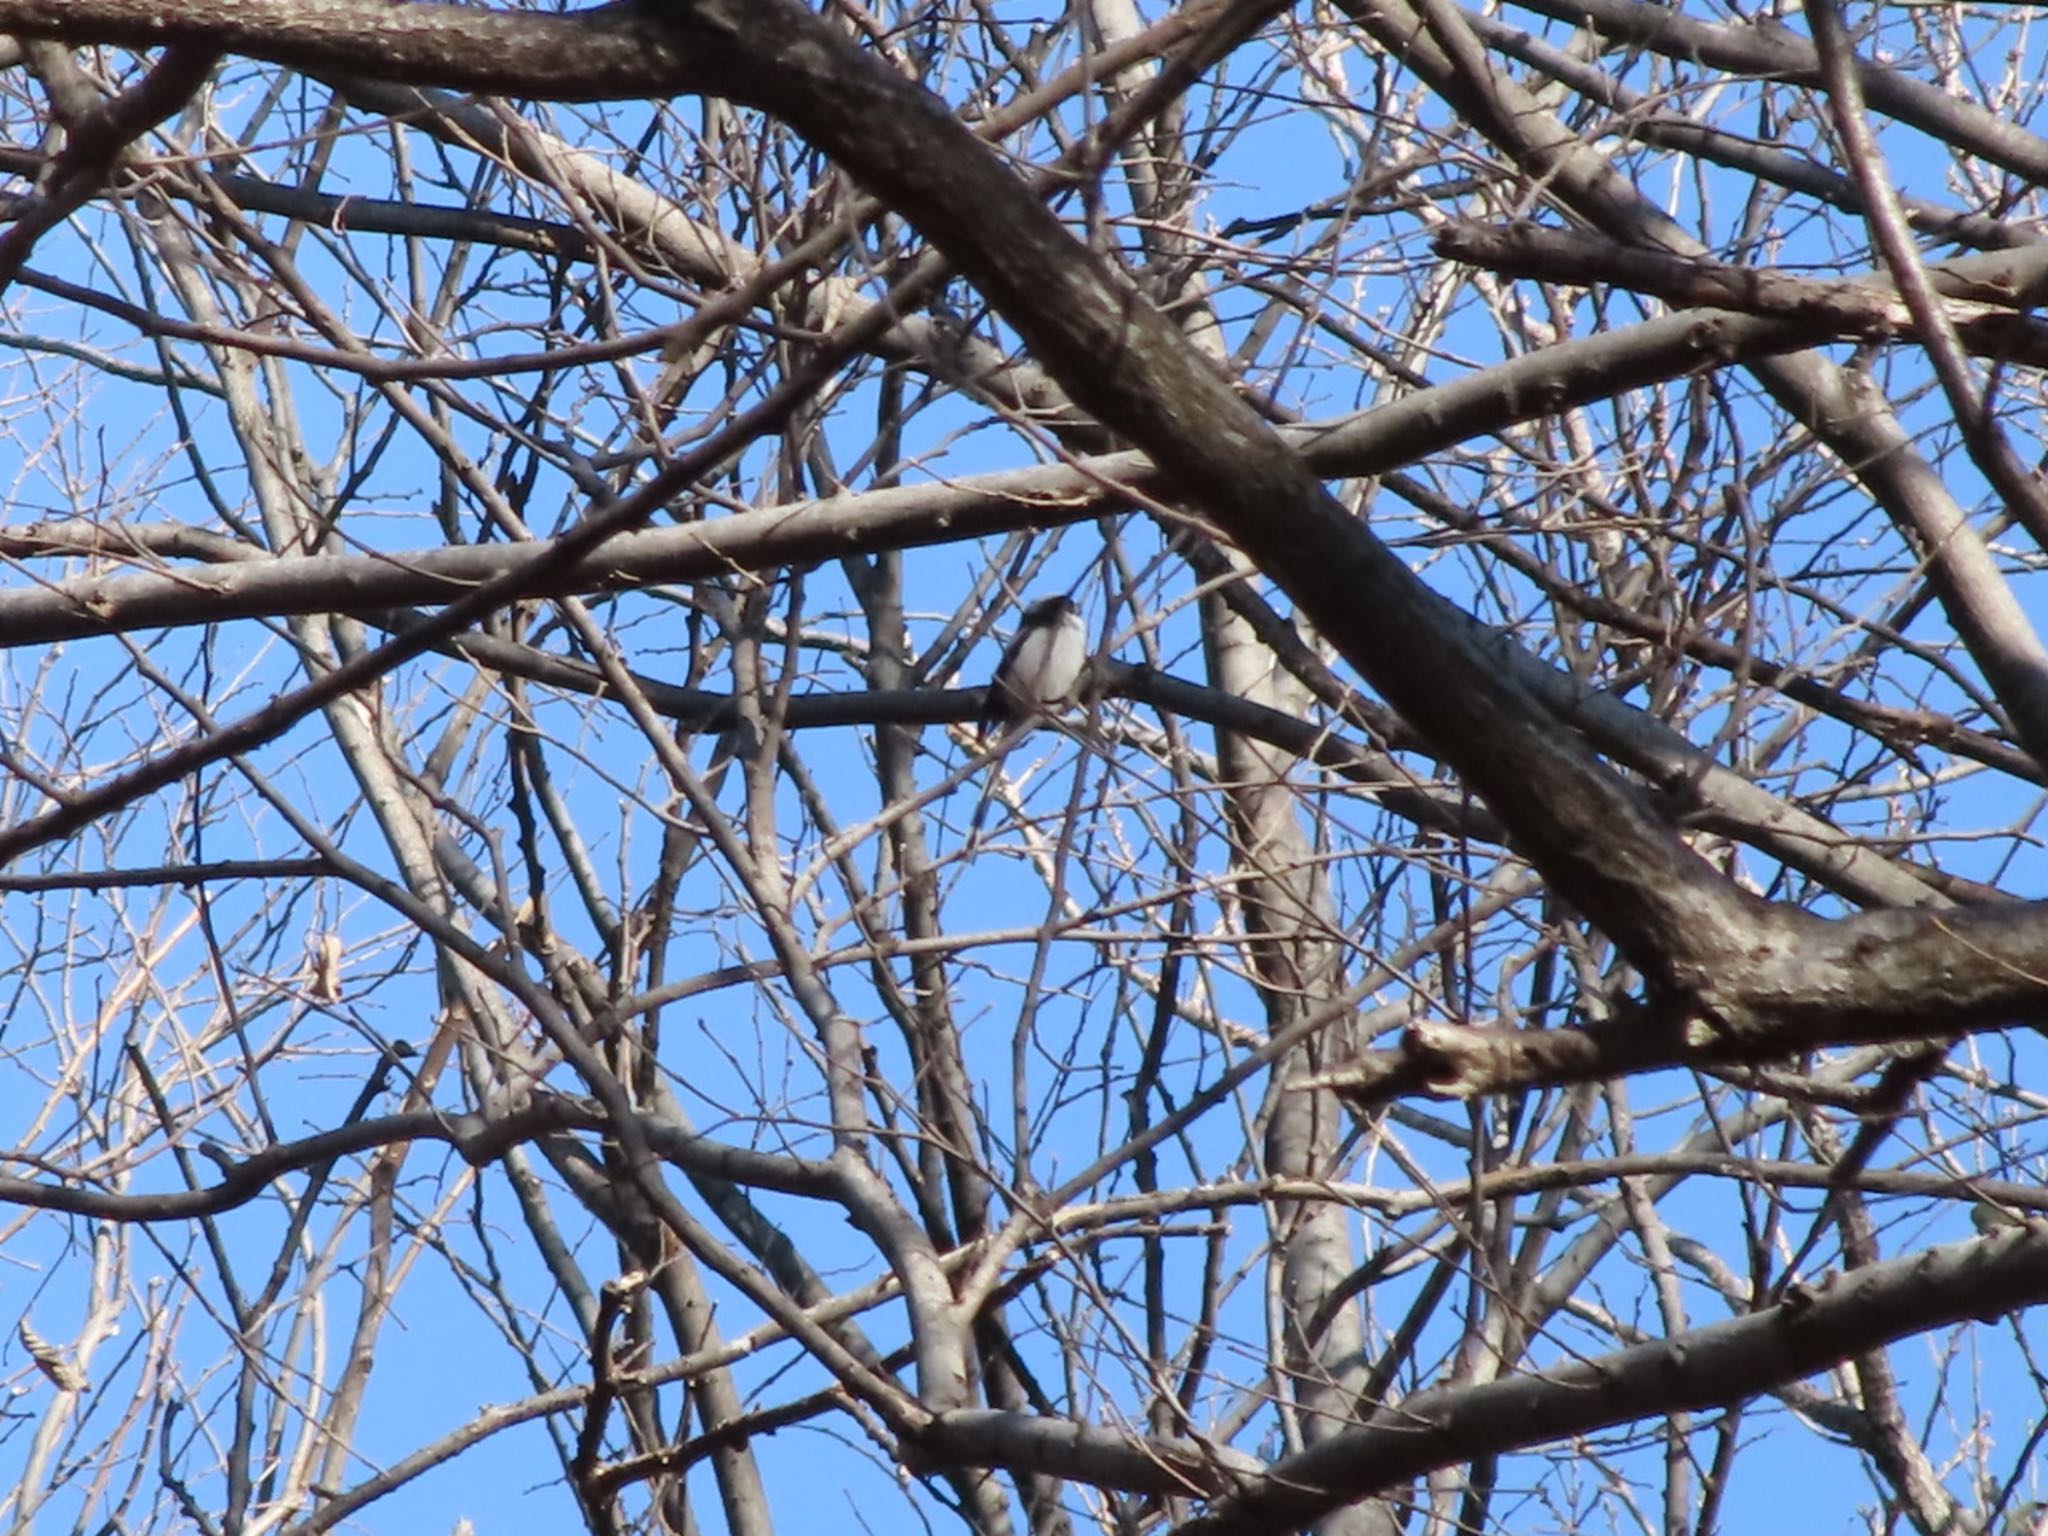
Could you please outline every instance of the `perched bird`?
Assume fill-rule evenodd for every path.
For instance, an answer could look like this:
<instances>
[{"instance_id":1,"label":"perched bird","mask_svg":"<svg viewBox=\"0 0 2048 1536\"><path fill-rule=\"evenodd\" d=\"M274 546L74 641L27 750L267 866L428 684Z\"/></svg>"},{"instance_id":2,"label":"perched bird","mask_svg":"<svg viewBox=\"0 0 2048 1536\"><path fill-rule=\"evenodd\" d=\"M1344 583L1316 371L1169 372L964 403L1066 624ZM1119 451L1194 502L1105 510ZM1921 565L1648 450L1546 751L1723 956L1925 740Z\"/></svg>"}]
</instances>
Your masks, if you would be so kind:
<instances>
[{"instance_id":1,"label":"perched bird","mask_svg":"<svg viewBox=\"0 0 2048 1536\"><path fill-rule=\"evenodd\" d=\"M989 685L978 736L986 742L997 727L1005 727L1056 708L1072 699L1087 661L1087 644L1080 612L1071 596L1059 595L1038 600L1027 607Z\"/></svg>"}]
</instances>

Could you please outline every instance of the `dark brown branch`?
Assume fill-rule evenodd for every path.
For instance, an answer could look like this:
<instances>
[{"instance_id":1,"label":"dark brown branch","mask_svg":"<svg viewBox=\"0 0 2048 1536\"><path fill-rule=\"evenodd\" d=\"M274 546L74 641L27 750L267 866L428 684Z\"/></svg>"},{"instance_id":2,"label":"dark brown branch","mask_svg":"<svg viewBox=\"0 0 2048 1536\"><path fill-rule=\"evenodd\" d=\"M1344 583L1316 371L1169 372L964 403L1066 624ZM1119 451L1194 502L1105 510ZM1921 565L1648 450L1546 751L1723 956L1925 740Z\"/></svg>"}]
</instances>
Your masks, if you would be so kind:
<instances>
[{"instance_id":1,"label":"dark brown branch","mask_svg":"<svg viewBox=\"0 0 2048 1536\"><path fill-rule=\"evenodd\" d=\"M0 874L0 892L44 892L64 890L102 890L162 886L182 886L240 880L316 879L336 874L332 866L322 858L219 860L205 863L129 869L94 869L33 875Z\"/></svg>"},{"instance_id":2,"label":"dark brown branch","mask_svg":"<svg viewBox=\"0 0 2048 1536\"><path fill-rule=\"evenodd\" d=\"M477 208L442 206L397 200L326 193L223 171L210 176L210 184L241 209L272 214L337 231L459 241L589 261L595 252L590 235L572 224ZM45 175L53 157L32 149L0 144L0 170L34 181ZM356 367L361 360L345 354L333 354L322 366ZM254 340L243 333L221 333L231 340ZM179 188L160 184L152 190L174 193Z\"/></svg>"},{"instance_id":3,"label":"dark brown branch","mask_svg":"<svg viewBox=\"0 0 2048 1536\"><path fill-rule=\"evenodd\" d=\"M218 61L218 53L202 46L173 45L135 84L108 100L76 100L92 89L63 50L38 41L27 45L30 62L44 77L54 111L64 122L67 137L63 149L44 165L36 193L10 210L13 222L0 238L0 291L10 284L42 236L91 198L114 172L134 139L182 108L204 84Z\"/></svg>"},{"instance_id":4,"label":"dark brown branch","mask_svg":"<svg viewBox=\"0 0 2048 1536\"><path fill-rule=\"evenodd\" d=\"M1839 336L1871 339L1910 338L1918 324L1895 287L1877 275L1825 280L1781 270L1755 268L1629 246L1594 235L1524 223L1501 226L1465 222L1447 225L1432 242L1439 255L1505 275L1580 286L1601 282L1656 296L1674 304L1725 309L1816 324ZM2033 306L2048 290L2048 247L2037 247L1926 270L1933 289L1952 300L1951 322L1970 352L2020 365L2048 366L2048 324L2016 311Z\"/></svg>"},{"instance_id":5,"label":"dark brown branch","mask_svg":"<svg viewBox=\"0 0 2048 1536\"><path fill-rule=\"evenodd\" d=\"M474 1166L500 1158L511 1147L560 1130L609 1132L615 1124L599 1110L556 1095L543 1095L519 1110L492 1117L421 1110L363 1120L237 1157L209 1144L212 1160L224 1171L222 1180L206 1188L165 1194L125 1195L55 1183L0 1175L0 1202L117 1221L152 1223L183 1221L240 1207L258 1196L275 1178L353 1153L407 1141L443 1141ZM803 1159L760 1153L724 1144L642 1115L638 1129L662 1158L724 1178L791 1193L833 1197L840 1182L836 1173Z\"/></svg>"}]
</instances>

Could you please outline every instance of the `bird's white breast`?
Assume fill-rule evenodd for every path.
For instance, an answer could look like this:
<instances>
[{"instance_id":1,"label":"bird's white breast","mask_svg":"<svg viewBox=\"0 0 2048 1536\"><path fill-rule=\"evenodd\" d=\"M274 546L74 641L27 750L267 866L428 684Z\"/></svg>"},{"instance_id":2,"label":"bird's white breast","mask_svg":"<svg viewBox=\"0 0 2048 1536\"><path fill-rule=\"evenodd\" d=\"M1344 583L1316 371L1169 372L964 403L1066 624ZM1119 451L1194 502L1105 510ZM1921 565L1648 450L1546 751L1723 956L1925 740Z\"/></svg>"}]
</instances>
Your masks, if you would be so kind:
<instances>
[{"instance_id":1,"label":"bird's white breast","mask_svg":"<svg viewBox=\"0 0 2048 1536\"><path fill-rule=\"evenodd\" d=\"M1047 705L1064 701L1071 696L1086 660L1085 636L1079 616L1070 613L1051 626L1026 632L1020 640L1007 685L1018 701L1031 705Z\"/></svg>"}]
</instances>

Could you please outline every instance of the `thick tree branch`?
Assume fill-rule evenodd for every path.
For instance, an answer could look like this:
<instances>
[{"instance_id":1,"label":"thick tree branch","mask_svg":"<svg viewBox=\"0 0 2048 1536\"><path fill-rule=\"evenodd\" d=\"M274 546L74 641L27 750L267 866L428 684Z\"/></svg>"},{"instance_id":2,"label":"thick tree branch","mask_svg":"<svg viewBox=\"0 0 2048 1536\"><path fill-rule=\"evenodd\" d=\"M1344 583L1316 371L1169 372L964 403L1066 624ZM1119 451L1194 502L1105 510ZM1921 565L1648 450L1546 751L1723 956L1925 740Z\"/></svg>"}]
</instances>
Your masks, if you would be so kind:
<instances>
[{"instance_id":1,"label":"thick tree branch","mask_svg":"<svg viewBox=\"0 0 2048 1536\"><path fill-rule=\"evenodd\" d=\"M182 0L173 7L146 0L5 0L0 5L0 31L76 43L91 40L138 48L195 47L251 55L311 73L356 73L402 83L565 100L613 99L717 89L703 63L672 50L672 37L634 3L600 6L566 15L441 4L389 5L383 0Z\"/></svg>"},{"instance_id":2,"label":"thick tree branch","mask_svg":"<svg viewBox=\"0 0 2048 1536\"><path fill-rule=\"evenodd\" d=\"M2000 1236L1936 1248L1797 1288L1778 1306L1668 1339L1475 1387L1431 1389L1383 1410L1369 1423L1272 1466L1259 1481L1182 1527L1183 1536L1260 1536L1307 1526L1328 1510L1401 1484L1436 1467L1679 1411L1728 1404L1807 1376L1901 1337L1975 1319L1986 1320L2048 1300L2048 1222L2034 1221Z\"/></svg>"}]
</instances>

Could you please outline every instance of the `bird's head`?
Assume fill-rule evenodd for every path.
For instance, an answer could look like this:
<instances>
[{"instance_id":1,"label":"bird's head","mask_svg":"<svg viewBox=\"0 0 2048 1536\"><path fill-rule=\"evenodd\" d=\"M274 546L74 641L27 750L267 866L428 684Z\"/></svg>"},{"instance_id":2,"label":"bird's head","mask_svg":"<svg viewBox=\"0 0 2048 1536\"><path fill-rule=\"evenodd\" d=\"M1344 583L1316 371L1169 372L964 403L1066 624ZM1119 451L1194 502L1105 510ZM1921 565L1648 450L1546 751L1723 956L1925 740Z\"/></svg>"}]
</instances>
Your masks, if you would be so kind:
<instances>
[{"instance_id":1,"label":"bird's head","mask_svg":"<svg viewBox=\"0 0 2048 1536\"><path fill-rule=\"evenodd\" d=\"M1070 616L1077 616L1079 611L1075 600L1069 595L1061 594L1036 600L1026 608L1021 618L1021 624L1029 626L1051 624Z\"/></svg>"}]
</instances>

